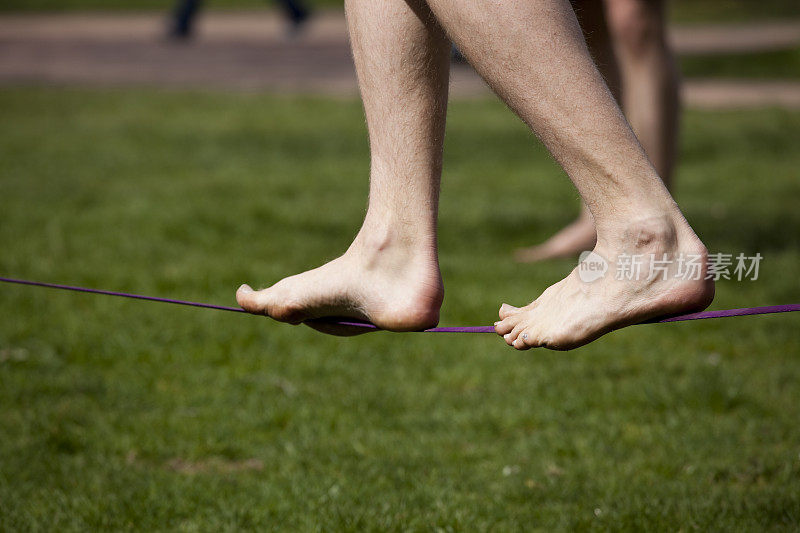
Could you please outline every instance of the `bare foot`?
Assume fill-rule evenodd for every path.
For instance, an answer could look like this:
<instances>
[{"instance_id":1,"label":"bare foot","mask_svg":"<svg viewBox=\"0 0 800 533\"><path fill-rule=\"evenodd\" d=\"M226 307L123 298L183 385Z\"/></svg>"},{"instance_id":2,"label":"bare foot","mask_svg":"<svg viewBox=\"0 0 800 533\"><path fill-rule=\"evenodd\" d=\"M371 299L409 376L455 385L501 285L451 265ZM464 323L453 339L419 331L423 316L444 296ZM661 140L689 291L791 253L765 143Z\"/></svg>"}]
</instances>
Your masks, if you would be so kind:
<instances>
[{"instance_id":1,"label":"bare foot","mask_svg":"<svg viewBox=\"0 0 800 533\"><path fill-rule=\"evenodd\" d=\"M665 216L636 221L621 230L608 233L616 237L605 239L602 234L594 251L607 261L608 269L603 276L591 280L594 276L580 265L564 279L545 290L533 303L519 309L504 303L499 312L501 320L495 324L495 329L509 345L521 350L537 347L566 350L582 346L611 331L656 317L702 310L710 304L714 295L714 281L704 280L707 270L707 250L684 220L670 221ZM694 258L700 266L698 276L680 275L681 260ZM636 263L641 265L639 279L619 279L623 277L633 277ZM629 259L638 256L638 261Z\"/></svg>"},{"instance_id":2,"label":"bare foot","mask_svg":"<svg viewBox=\"0 0 800 533\"><path fill-rule=\"evenodd\" d=\"M516 262L531 263L552 259L577 257L579 253L592 249L596 242L596 233L593 220L590 215L581 215L579 218L539 245L517 249L514 255Z\"/></svg>"},{"instance_id":3,"label":"bare foot","mask_svg":"<svg viewBox=\"0 0 800 533\"><path fill-rule=\"evenodd\" d=\"M315 319L348 317L370 322L385 330L396 331L413 331L434 327L438 322L443 296L443 287L434 245L415 246L396 238L388 237L383 233L380 238L360 234L344 255L318 268L282 280L267 289L255 291L245 284L235 294L239 305L249 312L268 316L276 320L295 324L304 323L322 332L338 335L352 335L370 331L362 328L329 324Z\"/></svg>"}]
</instances>

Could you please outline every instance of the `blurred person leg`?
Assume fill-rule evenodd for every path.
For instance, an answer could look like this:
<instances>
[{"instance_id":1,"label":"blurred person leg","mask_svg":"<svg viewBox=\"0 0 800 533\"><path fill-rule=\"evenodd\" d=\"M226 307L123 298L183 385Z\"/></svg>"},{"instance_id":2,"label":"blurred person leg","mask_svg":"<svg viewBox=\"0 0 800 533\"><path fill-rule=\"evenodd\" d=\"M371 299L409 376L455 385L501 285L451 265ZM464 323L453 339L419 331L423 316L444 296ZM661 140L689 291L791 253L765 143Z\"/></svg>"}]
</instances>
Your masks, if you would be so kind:
<instances>
[{"instance_id":1,"label":"blurred person leg","mask_svg":"<svg viewBox=\"0 0 800 533\"><path fill-rule=\"evenodd\" d=\"M597 67L617 102L621 102L620 73L609 30L602 0L573 0L572 4L591 55ZM577 256L580 252L593 249L596 242L596 231L591 213L585 204L581 204L581 211L579 217L541 244L518 249L515 253L515 259L520 262L534 262L551 259Z\"/></svg>"},{"instance_id":2,"label":"blurred person leg","mask_svg":"<svg viewBox=\"0 0 800 533\"><path fill-rule=\"evenodd\" d=\"M201 0L178 0L172 12L169 27L169 36L174 38L183 39L187 39L192 36L194 28L194 22L202 6ZM297 34L302 28L310 16L310 11L306 4L301 0L275 0L289 21L292 35Z\"/></svg>"},{"instance_id":3,"label":"blurred person leg","mask_svg":"<svg viewBox=\"0 0 800 533\"><path fill-rule=\"evenodd\" d=\"M448 84L450 44L424 4L393 0L346 0L345 8L352 49L367 122L371 155L369 205L362 227L344 255L316 269L284 279L267 289L256 292L244 285L237 293L237 300L246 310L296 324L314 318L336 316L363 319L389 330L417 330L437 325L443 294L443 287L437 257L436 226ZM321 325L311 322L311 326L329 333L346 334L365 330Z\"/></svg>"},{"instance_id":4,"label":"blurred person leg","mask_svg":"<svg viewBox=\"0 0 800 533\"><path fill-rule=\"evenodd\" d=\"M643 147L669 189L671 185L676 158L680 107L678 68L666 34L666 0L605 0L610 33L620 68L622 90L622 105L627 118Z\"/></svg>"},{"instance_id":5,"label":"blurred person leg","mask_svg":"<svg viewBox=\"0 0 800 533\"><path fill-rule=\"evenodd\" d=\"M290 23L291 32L292 36L298 34L310 16L310 11L306 4L300 0L276 0L279 5L283 10Z\"/></svg>"},{"instance_id":6,"label":"blurred person leg","mask_svg":"<svg viewBox=\"0 0 800 533\"><path fill-rule=\"evenodd\" d=\"M660 176L669 187L672 181L678 132L679 104L679 79L672 52L666 37L666 5L662 0L605 0L605 9L602 0L576 0L573 4L592 56L613 94L622 107L629 122ZM592 248L597 238L590 210L583 204L579 218L542 244L517 250L515 257L520 262L534 262L547 259L576 256L581 252Z\"/></svg>"},{"instance_id":7,"label":"blurred person leg","mask_svg":"<svg viewBox=\"0 0 800 533\"><path fill-rule=\"evenodd\" d=\"M190 38L193 32L195 18L201 7L201 0L178 0L173 10L169 28L169 36L174 38L185 39Z\"/></svg>"},{"instance_id":8,"label":"blurred person leg","mask_svg":"<svg viewBox=\"0 0 800 533\"><path fill-rule=\"evenodd\" d=\"M477 3L469 0L427 0L441 26L481 76L519 117L533 130L570 177L594 218L598 238L594 252L608 263L607 274L589 283L582 280L578 267L524 308L503 305L495 329L511 345L519 349L541 346L559 349L578 347L614 329L659 316L697 310L706 307L713 297L713 282L704 279L707 262L707 250L682 215L632 131L589 54L575 14L567 0L527 0ZM702 266L700 280L677 276L679 257L695 257ZM645 275L628 278L615 275L630 256L636 256ZM657 259L664 262L663 276L647 275ZM519 192L535 198L535 186Z\"/></svg>"}]
</instances>

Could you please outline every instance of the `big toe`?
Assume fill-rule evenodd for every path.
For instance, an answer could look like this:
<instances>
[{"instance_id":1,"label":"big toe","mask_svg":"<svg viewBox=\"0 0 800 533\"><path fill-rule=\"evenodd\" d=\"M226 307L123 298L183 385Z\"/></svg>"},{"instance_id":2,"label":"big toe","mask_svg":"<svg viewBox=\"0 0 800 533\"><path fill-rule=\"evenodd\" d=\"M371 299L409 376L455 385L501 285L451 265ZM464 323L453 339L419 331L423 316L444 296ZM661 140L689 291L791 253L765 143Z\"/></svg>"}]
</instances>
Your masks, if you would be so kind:
<instances>
[{"instance_id":1,"label":"big toe","mask_svg":"<svg viewBox=\"0 0 800 533\"><path fill-rule=\"evenodd\" d=\"M257 292L252 289L248 284L243 284L236 290L236 300L240 307L241 307L248 312L256 314L263 314L262 309L263 309L262 305L257 296Z\"/></svg>"},{"instance_id":2,"label":"big toe","mask_svg":"<svg viewBox=\"0 0 800 533\"><path fill-rule=\"evenodd\" d=\"M245 310L250 313L264 315L269 315L269 305L270 299L266 290L255 291L248 284L242 284L236 292L236 299L238 304Z\"/></svg>"},{"instance_id":3,"label":"big toe","mask_svg":"<svg viewBox=\"0 0 800 533\"><path fill-rule=\"evenodd\" d=\"M518 313L521 309L510 305L506 303L503 303L500 308L498 313L501 320L503 320Z\"/></svg>"},{"instance_id":4,"label":"big toe","mask_svg":"<svg viewBox=\"0 0 800 533\"><path fill-rule=\"evenodd\" d=\"M253 290L249 285L244 284L237 291L236 296L237 302L242 308L251 313L268 316L276 320L296 324L302 322L306 317L301 306L297 305L293 305L289 299L281 298L276 295L274 287L257 291Z\"/></svg>"}]
</instances>

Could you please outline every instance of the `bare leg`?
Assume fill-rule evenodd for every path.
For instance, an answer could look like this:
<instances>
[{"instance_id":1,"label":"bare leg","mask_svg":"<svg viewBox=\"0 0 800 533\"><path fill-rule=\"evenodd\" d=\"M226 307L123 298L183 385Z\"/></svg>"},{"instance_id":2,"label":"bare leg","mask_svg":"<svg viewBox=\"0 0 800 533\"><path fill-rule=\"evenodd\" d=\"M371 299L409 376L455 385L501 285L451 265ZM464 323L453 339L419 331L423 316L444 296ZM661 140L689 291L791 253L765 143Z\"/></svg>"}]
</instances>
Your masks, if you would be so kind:
<instances>
[{"instance_id":1,"label":"bare leg","mask_svg":"<svg viewBox=\"0 0 800 533\"><path fill-rule=\"evenodd\" d=\"M573 3L591 54L610 89L623 108L632 128L663 181L669 186L672 180L678 131L679 97L678 77L673 56L665 35L665 5L661 0L606 0L604 10L602 0L581 0ZM572 257L594 246L596 235L592 216L584 204L579 218L542 244L517 250L515 256L518 261L531 262L562 257Z\"/></svg>"},{"instance_id":2,"label":"bare leg","mask_svg":"<svg viewBox=\"0 0 800 533\"><path fill-rule=\"evenodd\" d=\"M620 75L616 57L613 48L602 0L576 0L572 3L590 53L606 83L617 101L621 102ZM515 253L515 259L520 262L536 262L550 259L576 257L580 252L593 249L596 242L596 234L593 217L585 204L581 204L581 212L578 218L541 244L518 249Z\"/></svg>"},{"instance_id":3,"label":"bare leg","mask_svg":"<svg viewBox=\"0 0 800 533\"><path fill-rule=\"evenodd\" d=\"M565 349L579 346L615 329L657 316L704 308L713 299L713 282L676 278L674 262L666 276L628 281L617 280L614 275L625 254L677 260L679 255L699 256L705 268L706 249L685 220L636 139L587 51L576 17L566 0L548 0L477 3L467 0L427 0L440 23L479 72L515 112L532 128L570 177L594 217L597 233L595 252L610 261L610 274L592 283L581 282L577 269L524 308L503 307L495 330L519 350L537 346Z\"/></svg>"},{"instance_id":4,"label":"bare leg","mask_svg":"<svg viewBox=\"0 0 800 533\"><path fill-rule=\"evenodd\" d=\"M671 185L677 146L679 115L679 77L674 58L666 34L665 0L606 0L607 14L610 32L619 66L623 90L622 101L626 116L644 149L667 187Z\"/></svg>"},{"instance_id":5,"label":"bare leg","mask_svg":"<svg viewBox=\"0 0 800 533\"><path fill-rule=\"evenodd\" d=\"M362 227L351 246L343 256L317 269L284 279L268 289L255 291L244 285L237 293L237 302L248 311L292 323L298 323L317 318L337 316L365 319L385 329L399 331L423 329L437 324L443 293L436 249L436 225L446 109L450 44L424 4L411 6L403 0L347 0L346 11L351 41L369 132L371 156L369 207ZM312 321L311 326L329 333L348 334L358 330L321 325Z\"/></svg>"}]
</instances>

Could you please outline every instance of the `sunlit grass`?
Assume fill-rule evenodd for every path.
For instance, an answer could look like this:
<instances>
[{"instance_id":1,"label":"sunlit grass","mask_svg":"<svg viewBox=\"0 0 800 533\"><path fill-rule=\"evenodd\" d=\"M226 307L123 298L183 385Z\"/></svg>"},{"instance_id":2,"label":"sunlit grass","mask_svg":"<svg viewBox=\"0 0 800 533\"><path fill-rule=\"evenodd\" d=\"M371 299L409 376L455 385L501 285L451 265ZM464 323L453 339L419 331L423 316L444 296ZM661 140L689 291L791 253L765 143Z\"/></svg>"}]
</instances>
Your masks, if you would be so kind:
<instances>
[{"instance_id":1,"label":"sunlit grass","mask_svg":"<svg viewBox=\"0 0 800 533\"><path fill-rule=\"evenodd\" d=\"M800 344L796 315L631 327L572 353L514 352L493 335L374 334L343 340L249 316L0 285L0 529L88 530L92 529L481 530L629 529L796 529L800 520ZM242 282L263 285L336 256L351 240L364 213L368 162L362 111L357 101L175 92L0 90L0 274L232 305L234 289ZM490 324L500 302L525 303L570 269L569 260L531 267L512 263L510 253L517 246L540 241L578 213L577 195L552 160L506 109L494 101L454 102L449 118L441 219L441 260L447 290L442 324ZM687 114L676 197L712 251L760 253L765 257L758 282L720 282L715 308L800 302L800 151L800 112L764 110Z\"/></svg>"}]
</instances>

